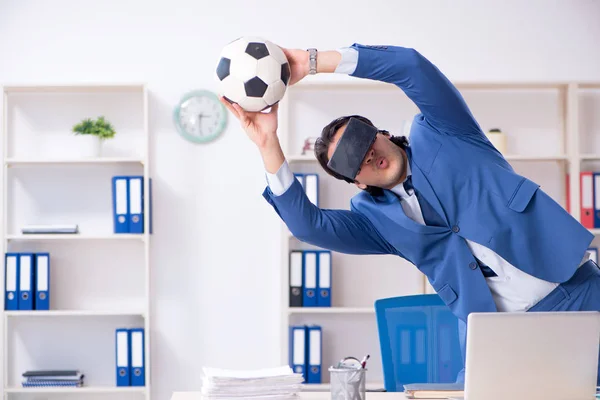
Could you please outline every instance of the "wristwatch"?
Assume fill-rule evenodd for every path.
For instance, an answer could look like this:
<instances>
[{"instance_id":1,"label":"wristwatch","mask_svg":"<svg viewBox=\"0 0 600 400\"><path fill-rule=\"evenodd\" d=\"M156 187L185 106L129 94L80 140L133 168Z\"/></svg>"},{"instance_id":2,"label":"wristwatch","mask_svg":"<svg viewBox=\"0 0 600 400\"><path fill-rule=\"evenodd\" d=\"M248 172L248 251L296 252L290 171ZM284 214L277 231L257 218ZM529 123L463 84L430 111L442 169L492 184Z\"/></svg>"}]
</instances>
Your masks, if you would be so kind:
<instances>
[{"instance_id":1,"label":"wristwatch","mask_svg":"<svg viewBox=\"0 0 600 400\"><path fill-rule=\"evenodd\" d=\"M317 73L317 49L315 48L310 48L306 50L309 52L309 75L313 75Z\"/></svg>"}]
</instances>

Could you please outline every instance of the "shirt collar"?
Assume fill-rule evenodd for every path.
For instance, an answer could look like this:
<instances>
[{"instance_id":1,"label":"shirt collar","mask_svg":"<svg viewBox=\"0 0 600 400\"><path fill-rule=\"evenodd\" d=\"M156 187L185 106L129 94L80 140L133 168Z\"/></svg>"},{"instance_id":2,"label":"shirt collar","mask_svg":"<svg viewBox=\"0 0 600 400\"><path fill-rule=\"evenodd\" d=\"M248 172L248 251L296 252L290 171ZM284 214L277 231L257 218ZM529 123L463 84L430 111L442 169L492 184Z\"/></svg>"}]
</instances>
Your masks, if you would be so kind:
<instances>
[{"instance_id":1,"label":"shirt collar","mask_svg":"<svg viewBox=\"0 0 600 400\"><path fill-rule=\"evenodd\" d=\"M406 192L403 185L405 181L403 181L403 182L397 185L391 189L391 190L402 198L407 198L411 196L411 195ZM407 162L407 173L406 177L408 177L412 175L411 171L410 162Z\"/></svg>"}]
</instances>

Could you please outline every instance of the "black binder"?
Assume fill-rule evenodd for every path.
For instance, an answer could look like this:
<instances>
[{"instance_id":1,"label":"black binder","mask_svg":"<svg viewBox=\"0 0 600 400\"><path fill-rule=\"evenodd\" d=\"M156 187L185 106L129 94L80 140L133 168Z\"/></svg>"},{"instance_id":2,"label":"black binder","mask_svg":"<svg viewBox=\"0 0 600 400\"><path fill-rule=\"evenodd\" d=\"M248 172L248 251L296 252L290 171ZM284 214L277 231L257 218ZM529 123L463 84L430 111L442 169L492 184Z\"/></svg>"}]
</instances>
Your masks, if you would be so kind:
<instances>
[{"instance_id":1,"label":"black binder","mask_svg":"<svg viewBox=\"0 0 600 400\"><path fill-rule=\"evenodd\" d=\"M303 297L302 288L303 260L302 251L294 250L290 251L289 266L289 307L302 307L302 299Z\"/></svg>"}]
</instances>

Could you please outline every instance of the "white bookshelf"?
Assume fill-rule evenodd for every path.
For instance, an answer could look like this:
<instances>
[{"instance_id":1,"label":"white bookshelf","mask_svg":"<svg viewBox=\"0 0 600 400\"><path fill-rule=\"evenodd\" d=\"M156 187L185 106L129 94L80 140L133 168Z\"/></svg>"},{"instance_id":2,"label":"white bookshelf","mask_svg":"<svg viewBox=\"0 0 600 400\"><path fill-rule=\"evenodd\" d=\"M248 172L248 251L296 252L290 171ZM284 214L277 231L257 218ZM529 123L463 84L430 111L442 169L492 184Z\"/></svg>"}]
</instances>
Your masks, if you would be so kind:
<instances>
[{"instance_id":1,"label":"white bookshelf","mask_svg":"<svg viewBox=\"0 0 600 400\"><path fill-rule=\"evenodd\" d=\"M50 159L38 159L16 158L12 158L5 160L6 166L11 167L32 165L43 166L68 165L82 165L105 164L139 164L143 165L145 161L141 159L133 158L105 157L95 157L97 158L79 159L66 159L62 158Z\"/></svg>"},{"instance_id":2,"label":"white bookshelf","mask_svg":"<svg viewBox=\"0 0 600 400\"><path fill-rule=\"evenodd\" d=\"M13 393L16 394L26 394L33 393L38 395L43 394L49 395L56 394L62 395L67 394L130 394L146 395L147 389L144 387L115 387L105 386L107 387L98 386L96 387L68 388L32 388L14 387L5 389L5 392L9 394Z\"/></svg>"},{"instance_id":3,"label":"white bookshelf","mask_svg":"<svg viewBox=\"0 0 600 400\"><path fill-rule=\"evenodd\" d=\"M121 84L37 85L3 86L2 145L2 254L9 252L50 252L50 311L6 311L2 300L2 391L4 400L29 395L51 399L75 396L79 398L150 399L151 388L150 271L150 146L148 123L148 93L144 83ZM115 234L113 230L111 177L116 175L138 175L144 178L144 234ZM145 387L116 387L115 329L144 327ZM71 133L72 126L86 118L96 118L102 115L115 127L117 136L105 142L99 156L85 157L77 153L77 137ZM80 369L84 374L84 388L57 387L21 388L21 374L28 369ZM79 228L78 234L22 234L20 228L26 224L49 224L75 223ZM3 260L2 285L4 289L5 268Z\"/></svg>"},{"instance_id":4,"label":"white bookshelf","mask_svg":"<svg viewBox=\"0 0 600 400\"><path fill-rule=\"evenodd\" d=\"M565 174L576 177L570 181L571 214L579 220L580 171L594 166L600 172L600 83L588 82L457 82L457 86L484 131L499 127L507 136L507 148L505 156L517 172L539 183L546 192L565 208L567 196ZM305 390L329 391L329 367L345 356L361 357L368 352L370 356L367 378L368 389L383 388L383 373L373 301L381 298L434 292L425 277L413 265L395 256L357 256L332 253L332 308L289 307L289 251L315 248L297 240L282 222L281 237L281 363L289 363L289 325L318 324L323 328L322 385L306 384ZM293 172L315 172L319 174L320 207L349 209L349 199L359 191L354 186L332 178L323 171L311 150L302 155L304 139L318 137L323 127L335 118L343 115L360 114L372 120L375 125L396 135L405 134L406 122L412 120L418 109L399 88L392 85L335 74L310 76L289 88L280 106L279 136L287 160ZM600 228L589 231L600 236ZM598 237L591 246L599 246Z\"/></svg>"},{"instance_id":5,"label":"white bookshelf","mask_svg":"<svg viewBox=\"0 0 600 400\"><path fill-rule=\"evenodd\" d=\"M9 234L5 236L7 241L56 241L61 240L66 241L73 240L77 241L88 240L108 240L127 241L131 240L140 241L145 241L146 239L144 235L126 234L110 234L104 235L76 234Z\"/></svg>"},{"instance_id":6,"label":"white bookshelf","mask_svg":"<svg viewBox=\"0 0 600 400\"><path fill-rule=\"evenodd\" d=\"M5 316L15 318L34 318L57 317L106 317L123 316L138 317L145 318L145 312L140 312L124 310L56 310L38 311L34 310L32 311L5 311Z\"/></svg>"}]
</instances>

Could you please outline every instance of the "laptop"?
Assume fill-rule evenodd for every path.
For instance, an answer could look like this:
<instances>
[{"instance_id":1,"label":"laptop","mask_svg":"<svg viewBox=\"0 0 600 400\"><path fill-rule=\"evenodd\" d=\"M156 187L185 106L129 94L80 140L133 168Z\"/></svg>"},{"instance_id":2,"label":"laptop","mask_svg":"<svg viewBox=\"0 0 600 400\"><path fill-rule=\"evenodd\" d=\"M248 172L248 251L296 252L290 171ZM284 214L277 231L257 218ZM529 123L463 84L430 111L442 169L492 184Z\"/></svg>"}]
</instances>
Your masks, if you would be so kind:
<instances>
[{"instance_id":1,"label":"laptop","mask_svg":"<svg viewBox=\"0 0 600 400\"><path fill-rule=\"evenodd\" d=\"M590 400L595 398L598 369L598 360L600 341L600 312L519 312L475 313L469 314L468 321L464 393L464 400L530 400L534 399L555 400Z\"/></svg>"}]
</instances>

